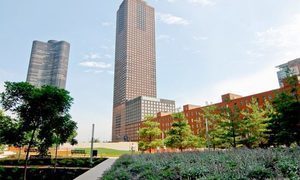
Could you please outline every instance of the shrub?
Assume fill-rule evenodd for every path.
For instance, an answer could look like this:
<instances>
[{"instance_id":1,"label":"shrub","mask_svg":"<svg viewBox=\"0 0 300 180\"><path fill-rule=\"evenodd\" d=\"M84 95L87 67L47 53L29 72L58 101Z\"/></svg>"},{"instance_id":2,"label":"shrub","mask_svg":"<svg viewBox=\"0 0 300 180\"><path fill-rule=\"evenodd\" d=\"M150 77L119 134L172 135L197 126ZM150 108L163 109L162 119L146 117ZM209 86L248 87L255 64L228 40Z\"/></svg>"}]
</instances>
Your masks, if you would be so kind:
<instances>
[{"instance_id":1,"label":"shrub","mask_svg":"<svg viewBox=\"0 0 300 180\"><path fill-rule=\"evenodd\" d=\"M127 155L120 157L115 163L110 170L105 172L103 176L103 180L126 179L153 179L162 180L185 179L269 179L300 179L300 147L291 149L287 148L255 149L245 149L205 152L193 152L173 153L151 154L135 155L131 156Z\"/></svg>"}]
</instances>

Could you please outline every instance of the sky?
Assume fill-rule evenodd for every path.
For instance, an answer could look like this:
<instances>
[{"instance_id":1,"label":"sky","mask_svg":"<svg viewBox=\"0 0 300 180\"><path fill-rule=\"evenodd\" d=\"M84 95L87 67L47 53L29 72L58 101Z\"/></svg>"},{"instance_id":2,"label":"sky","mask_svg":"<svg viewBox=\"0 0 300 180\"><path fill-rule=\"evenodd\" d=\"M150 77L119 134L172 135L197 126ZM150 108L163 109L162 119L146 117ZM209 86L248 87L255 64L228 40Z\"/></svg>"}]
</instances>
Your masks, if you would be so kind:
<instances>
[{"instance_id":1,"label":"sky","mask_svg":"<svg viewBox=\"0 0 300 180\"><path fill-rule=\"evenodd\" d=\"M244 96L278 88L276 66L286 62L300 57L300 0L147 0L148 4L154 7L156 12L157 85L158 97L175 100L177 108L187 104L203 105L221 101L221 95L229 92L239 94ZM16 0L0 0L0 92L4 90L3 85L5 81L21 82L26 80L27 72L31 50L33 40L46 41L51 39L68 41L71 45L67 83L66 88L74 99L74 103L71 110L72 119L78 123L78 141L90 141L92 124L95 123L95 137L103 141L111 140L113 87L114 55L116 20L116 11L123 0L53 0L49 1L33 0L20 1Z\"/></svg>"}]
</instances>

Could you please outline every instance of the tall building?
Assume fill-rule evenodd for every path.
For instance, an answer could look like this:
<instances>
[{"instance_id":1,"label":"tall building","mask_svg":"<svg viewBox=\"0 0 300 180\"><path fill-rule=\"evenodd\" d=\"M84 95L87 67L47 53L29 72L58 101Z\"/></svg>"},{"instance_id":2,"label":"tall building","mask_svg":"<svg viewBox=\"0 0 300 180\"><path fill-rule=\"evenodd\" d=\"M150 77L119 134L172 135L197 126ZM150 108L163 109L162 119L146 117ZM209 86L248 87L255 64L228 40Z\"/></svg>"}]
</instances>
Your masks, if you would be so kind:
<instances>
[{"instance_id":1,"label":"tall building","mask_svg":"<svg viewBox=\"0 0 300 180\"><path fill-rule=\"evenodd\" d=\"M289 72L292 75L296 75L299 80L300 80L300 58L297 59L293 60L281 65L277 66L278 69L279 67L279 71L277 72L278 80L280 87L283 87L284 85L284 80L287 76Z\"/></svg>"},{"instance_id":2,"label":"tall building","mask_svg":"<svg viewBox=\"0 0 300 180\"><path fill-rule=\"evenodd\" d=\"M52 85L64 89L66 85L67 72L68 66L69 54L70 48L70 44L64 41L49 40L48 42L34 41L33 43L30 60L27 77L26 81L34 85L39 87L45 85Z\"/></svg>"},{"instance_id":3,"label":"tall building","mask_svg":"<svg viewBox=\"0 0 300 180\"><path fill-rule=\"evenodd\" d=\"M113 141L122 141L127 136L126 131L126 125L133 120L128 119L128 112L132 112L132 107L125 103L141 96L151 98L157 98L156 85L156 63L155 40L155 15L154 8L149 6L144 0L124 0L120 6L117 15L116 41L115 56L114 90L113 111L112 138ZM142 110L140 109L145 107L139 106L139 112L146 111L146 109ZM139 122L143 119L144 116L140 116Z\"/></svg>"},{"instance_id":4,"label":"tall building","mask_svg":"<svg viewBox=\"0 0 300 180\"><path fill-rule=\"evenodd\" d=\"M114 91L114 107L124 102L127 100L135 98L139 96L143 96L156 97L156 66L155 43L155 20L154 9L146 4L143 0L124 0L121 5L117 13L116 47L115 56L115 68Z\"/></svg>"}]
</instances>

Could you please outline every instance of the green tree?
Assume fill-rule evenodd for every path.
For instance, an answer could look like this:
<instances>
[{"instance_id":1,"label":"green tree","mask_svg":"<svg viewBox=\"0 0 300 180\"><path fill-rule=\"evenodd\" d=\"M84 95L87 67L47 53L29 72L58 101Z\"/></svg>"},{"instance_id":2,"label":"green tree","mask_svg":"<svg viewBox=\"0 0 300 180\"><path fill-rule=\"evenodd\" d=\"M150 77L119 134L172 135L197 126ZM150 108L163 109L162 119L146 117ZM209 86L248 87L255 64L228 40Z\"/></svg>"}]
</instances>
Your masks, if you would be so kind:
<instances>
[{"instance_id":1,"label":"green tree","mask_svg":"<svg viewBox=\"0 0 300 180\"><path fill-rule=\"evenodd\" d=\"M29 134L22 131L20 127L21 127L21 125L19 121L3 114L5 113L1 110L0 111L0 144L12 145L16 147L19 147L18 160L20 159L21 151L22 147L27 144L28 144L30 137L29 139Z\"/></svg>"},{"instance_id":2,"label":"green tree","mask_svg":"<svg viewBox=\"0 0 300 180\"><path fill-rule=\"evenodd\" d=\"M282 93L276 95L275 99L273 101L273 105L276 112L277 113L274 113L269 127L270 131L270 136L269 143L272 145L284 145L289 146L293 143L296 142L299 146L300 144L300 130L299 132L300 126L300 104L294 96L286 92L282 92Z\"/></svg>"},{"instance_id":3,"label":"green tree","mask_svg":"<svg viewBox=\"0 0 300 180\"><path fill-rule=\"evenodd\" d=\"M190 148L197 147L198 143L198 139L197 136L193 135L189 124L188 124L186 119L183 113L176 113L172 115L174 120L174 122L172 125L171 129L167 132L167 136L165 140L165 143L167 147L176 148L180 149L180 151L182 151L187 148Z\"/></svg>"},{"instance_id":4,"label":"green tree","mask_svg":"<svg viewBox=\"0 0 300 180\"><path fill-rule=\"evenodd\" d=\"M207 121L208 125L208 132L201 132L200 135L206 138L205 139L205 140L207 147L211 147L212 145L213 149L214 149L224 143L222 139L220 138L222 133L223 133L219 127L219 123L221 120L221 116L217 106L212 105L203 108L203 118L204 123ZM204 124L204 125L205 128L206 124Z\"/></svg>"},{"instance_id":5,"label":"green tree","mask_svg":"<svg viewBox=\"0 0 300 180\"><path fill-rule=\"evenodd\" d=\"M274 107L275 111L272 118L270 126L268 127L270 130L270 135L269 144L277 146L278 145L284 145L289 146L293 143L300 145L300 112L299 89L299 82L298 77L294 75L294 72L287 68L287 75L284 81L288 88L288 90L278 93L272 103Z\"/></svg>"},{"instance_id":6,"label":"green tree","mask_svg":"<svg viewBox=\"0 0 300 180\"><path fill-rule=\"evenodd\" d=\"M220 121L218 124L217 129L217 138L219 138L222 142L222 146L226 147L230 146L234 148L236 148L239 142L240 138L240 128L241 118L240 109L235 105L234 104L233 108L227 107L228 106L220 108Z\"/></svg>"},{"instance_id":7,"label":"green tree","mask_svg":"<svg viewBox=\"0 0 300 180\"><path fill-rule=\"evenodd\" d=\"M143 128L142 128L138 131L139 139L138 146L139 144L139 149L143 151L149 150L150 154L152 149L159 147L162 147L163 145L161 138L161 134L162 132L159 127L159 123L154 121L153 122L153 117L149 116L147 117L146 117L144 122L143 123Z\"/></svg>"},{"instance_id":8,"label":"green tree","mask_svg":"<svg viewBox=\"0 0 300 180\"><path fill-rule=\"evenodd\" d=\"M267 135L268 130L267 128L269 124L270 119L269 112L272 111L272 107L268 101L265 101L264 106L260 106L255 98L252 98L251 103L247 104L247 108L245 110L241 111L242 116L243 114L243 119L240 124L241 136L241 143L247 147L249 148L258 147L259 145L263 145L267 143L268 139L268 133Z\"/></svg>"},{"instance_id":9,"label":"green tree","mask_svg":"<svg viewBox=\"0 0 300 180\"><path fill-rule=\"evenodd\" d=\"M69 96L69 92L65 91L65 90L50 86L44 86L40 88L36 88L28 83L20 82L22 83L6 82L5 85L5 91L1 95L1 102L4 110L14 112L18 117L17 119L20 126L18 132L22 132L23 135L30 134L30 140L27 148L25 165L24 172L24 179L26 179L28 159L29 155L29 151L33 144L36 137L39 143L39 148L40 154L47 154L48 148L54 144L54 135L57 133L58 136L65 136L66 132L60 131L62 127L57 127L61 124L60 120L67 120L71 122L69 113L68 112L71 106L73 99Z\"/></svg>"}]
</instances>

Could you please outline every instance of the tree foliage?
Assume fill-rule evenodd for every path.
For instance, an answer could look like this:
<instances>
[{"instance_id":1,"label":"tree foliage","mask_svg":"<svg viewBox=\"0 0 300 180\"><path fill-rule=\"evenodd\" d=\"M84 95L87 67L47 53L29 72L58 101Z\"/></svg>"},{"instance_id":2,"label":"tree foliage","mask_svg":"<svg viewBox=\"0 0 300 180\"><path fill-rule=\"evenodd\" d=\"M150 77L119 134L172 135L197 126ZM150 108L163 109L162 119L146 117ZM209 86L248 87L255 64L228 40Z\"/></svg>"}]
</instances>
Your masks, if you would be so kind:
<instances>
[{"instance_id":1,"label":"tree foliage","mask_svg":"<svg viewBox=\"0 0 300 180\"><path fill-rule=\"evenodd\" d=\"M198 143L198 138L194 135L193 134L189 125L183 113L175 113L174 115L173 113L174 122L172 125L171 129L167 132L167 136L165 140L165 143L167 147L176 148L180 149L180 151L182 151L187 148L190 148L197 147Z\"/></svg>"},{"instance_id":2,"label":"tree foliage","mask_svg":"<svg viewBox=\"0 0 300 180\"><path fill-rule=\"evenodd\" d=\"M153 121L153 117L150 116L145 118L146 119L144 123L143 121L143 126L145 126L138 131L139 137L139 141L138 146L139 144L139 149L143 151L149 150L150 154L151 153L151 149L154 149L158 147L162 147L163 145L161 138L161 136L160 138L162 132L159 127L159 123Z\"/></svg>"},{"instance_id":3,"label":"tree foliage","mask_svg":"<svg viewBox=\"0 0 300 180\"><path fill-rule=\"evenodd\" d=\"M236 148L239 142L240 138L240 131L241 117L240 110L235 104L233 108L227 107L222 107L220 110L220 118L221 118L217 128L218 128L218 132L217 136L222 140L223 144L223 146L228 147L230 146Z\"/></svg>"},{"instance_id":4,"label":"tree foliage","mask_svg":"<svg viewBox=\"0 0 300 180\"><path fill-rule=\"evenodd\" d=\"M5 82L5 92L1 93L1 102L5 110L11 111L18 116L17 120L11 121L9 123L14 123L13 127L19 127L19 132L14 134L30 133L37 138L39 145L39 150L41 154L46 154L48 149L54 142L53 140L55 136L59 136L61 143L66 142L69 137L76 128L76 123L70 119L71 117L68 112L71 106L73 100L65 90L50 86L44 86L40 88L37 88L27 83L20 82L22 83Z\"/></svg>"},{"instance_id":5,"label":"tree foliage","mask_svg":"<svg viewBox=\"0 0 300 180\"><path fill-rule=\"evenodd\" d=\"M38 88L24 82L19 83L11 82L5 82L5 91L1 95L1 103L5 111L10 111L17 115L16 121L18 129L15 133L16 136L24 137L29 134L30 135L30 139L26 156L25 175L24 179L26 179L26 169L28 160L29 150L35 141L37 141L39 151L41 155L46 155L49 147L56 143L55 138L59 137L59 143L66 142L69 137L76 129L76 123L70 119L71 117L68 112L71 106L73 99L66 90L50 86L45 86Z\"/></svg>"},{"instance_id":6,"label":"tree foliage","mask_svg":"<svg viewBox=\"0 0 300 180\"><path fill-rule=\"evenodd\" d=\"M261 146L267 144L268 140L268 136L267 134L268 130L267 128L269 125L270 118L269 114L273 112L273 108L272 107L268 101L265 101L264 106L260 106L255 98L252 98L251 103L247 104L247 108L242 111L241 113L243 117L243 118L240 125L241 133L241 144L245 145L246 147L251 148Z\"/></svg>"},{"instance_id":7,"label":"tree foliage","mask_svg":"<svg viewBox=\"0 0 300 180\"><path fill-rule=\"evenodd\" d=\"M221 115L217 106L212 105L203 108L203 113L204 123L207 123L204 121L207 121L208 125L208 132L201 132L200 135L206 138L205 139L205 140L207 147L213 147L214 149L218 146L221 146L224 142L223 143L223 139L220 138L222 133L222 129L219 128L219 124L221 120Z\"/></svg>"},{"instance_id":8,"label":"tree foliage","mask_svg":"<svg viewBox=\"0 0 300 180\"><path fill-rule=\"evenodd\" d=\"M270 131L270 138L269 143L273 145L284 145L289 146L293 143L298 143L296 144L300 145L300 104L295 97L291 94L284 92L283 93L277 94L277 95L273 102L273 105L275 109L276 113L274 113L269 127Z\"/></svg>"}]
</instances>

